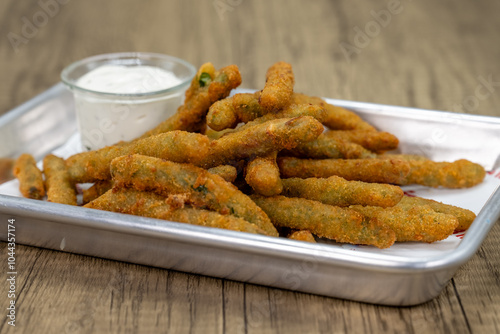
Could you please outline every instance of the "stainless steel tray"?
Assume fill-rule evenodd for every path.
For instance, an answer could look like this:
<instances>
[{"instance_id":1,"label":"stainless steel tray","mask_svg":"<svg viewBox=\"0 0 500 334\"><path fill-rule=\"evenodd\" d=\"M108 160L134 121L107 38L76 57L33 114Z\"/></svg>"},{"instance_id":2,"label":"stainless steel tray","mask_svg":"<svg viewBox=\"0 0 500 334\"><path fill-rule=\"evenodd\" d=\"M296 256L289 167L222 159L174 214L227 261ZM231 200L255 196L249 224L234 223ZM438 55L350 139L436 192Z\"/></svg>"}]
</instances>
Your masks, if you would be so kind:
<instances>
[{"instance_id":1,"label":"stainless steel tray","mask_svg":"<svg viewBox=\"0 0 500 334\"><path fill-rule=\"evenodd\" d=\"M431 253L423 251L412 256L366 248L356 251L333 244L312 244L290 240L189 225L153 219L56 204L0 194L0 222L5 222L10 218L16 218L16 242L22 244L217 277L316 294L371 303L399 306L419 304L437 296L462 264L474 254L500 215L500 191L496 191L484 206L469 230L457 246ZM481 163L489 170L497 167L500 154L500 118L465 115L337 100L329 100L334 103L356 111L381 129L392 132L399 137L403 151L425 154L437 160L451 160L465 158ZM72 96L62 85L58 84L0 118L0 156L15 156L22 152L29 152L40 158L65 142L76 130ZM0 240L7 240L6 229L1 229ZM488 143L480 142L487 137Z\"/></svg>"}]
</instances>

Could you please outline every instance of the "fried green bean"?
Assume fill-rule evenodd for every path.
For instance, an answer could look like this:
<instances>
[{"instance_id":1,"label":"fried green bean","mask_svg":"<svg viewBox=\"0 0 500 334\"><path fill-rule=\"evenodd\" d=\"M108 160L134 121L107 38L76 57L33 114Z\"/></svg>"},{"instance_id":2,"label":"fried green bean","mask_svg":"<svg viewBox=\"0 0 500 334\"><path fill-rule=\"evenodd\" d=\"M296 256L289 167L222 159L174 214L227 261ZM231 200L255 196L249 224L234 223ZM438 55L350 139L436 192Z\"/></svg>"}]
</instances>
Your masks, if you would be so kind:
<instances>
[{"instance_id":1,"label":"fried green bean","mask_svg":"<svg viewBox=\"0 0 500 334\"><path fill-rule=\"evenodd\" d=\"M44 184L43 176L41 172L36 165L36 162L32 155L25 153L18 157L15 163L13 168L13 172L14 176L18 179L19 183L19 190L24 197L41 200L46 194Z\"/></svg>"},{"instance_id":2,"label":"fried green bean","mask_svg":"<svg viewBox=\"0 0 500 334\"><path fill-rule=\"evenodd\" d=\"M404 194L400 187L387 184L371 183L367 183L359 181L349 181L337 176L332 176L328 178L309 178L305 179L297 178L282 179L283 187L283 195L290 197L299 197L317 201L335 206L346 207L352 205L389 207L396 205L400 201Z\"/></svg>"},{"instance_id":3,"label":"fried green bean","mask_svg":"<svg viewBox=\"0 0 500 334\"><path fill-rule=\"evenodd\" d=\"M307 103L318 105L325 109L326 113L326 116L322 123L332 130L351 130L355 129L364 130L376 130L373 126L359 117L356 113L341 107L332 105L320 98L298 93L294 93L292 99L292 103L298 104Z\"/></svg>"},{"instance_id":4,"label":"fried green bean","mask_svg":"<svg viewBox=\"0 0 500 334\"><path fill-rule=\"evenodd\" d=\"M279 119L273 120L247 128L243 130L227 134L219 139L211 141L210 146L209 154L200 165L207 168L257 156L262 156L274 151L278 151L282 149L290 149L295 147L301 143L313 140L319 136L323 131L323 127L320 122L309 116L302 116L297 118L287 119Z\"/></svg>"},{"instance_id":5,"label":"fried green bean","mask_svg":"<svg viewBox=\"0 0 500 334\"><path fill-rule=\"evenodd\" d=\"M370 130L332 130L328 131L323 134L327 137L335 139L353 143L358 144L371 151L376 152L382 152L395 149L398 147L399 141L397 137L387 132L376 131Z\"/></svg>"},{"instance_id":6,"label":"fried green bean","mask_svg":"<svg viewBox=\"0 0 500 334\"><path fill-rule=\"evenodd\" d=\"M326 111L321 107L316 105L306 104L292 104L276 112L266 114L260 117L256 118L237 128L235 131L240 131L245 130L253 126L267 122L271 120L286 118L294 118L302 116L310 116L314 118L320 122L326 117Z\"/></svg>"},{"instance_id":7,"label":"fried green bean","mask_svg":"<svg viewBox=\"0 0 500 334\"><path fill-rule=\"evenodd\" d=\"M408 160L410 167L410 171L406 178L397 183L401 185L417 184L435 188L439 187L452 188L465 188L472 187L482 182L486 174L485 169L480 165L464 159L458 160L454 162L437 162L429 160L419 160Z\"/></svg>"},{"instance_id":8,"label":"fried green bean","mask_svg":"<svg viewBox=\"0 0 500 334\"><path fill-rule=\"evenodd\" d=\"M264 115L268 112L261 107L258 101L260 95L260 91L255 93L247 93L235 94L235 95L216 102L210 106L207 116L207 125L211 128L218 131L228 128L233 128L237 125L242 122L246 123Z\"/></svg>"},{"instance_id":9,"label":"fried green bean","mask_svg":"<svg viewBox=\"0 0 500 334\"><path fill-rule=\"evenodd\" d=\"M245 179L248 185L257 193L266 196L271 196L278 195L282 192L283 188L282 180L281 180L278 166L276 162L277 152L275 151L265 156L253 158L247 165Z\"/></svg>"},{"instance_id":10,"label":"fried green bean","mask_svg":"<svg viewBox=\"0 0 500 334\"><path fill-rule=\"evenodd\" d=\"M299 230L291 233L286 237L289 239L300 241L303 241L312 243L316 243L316 241L313 235L310 231L306 230Z\"/></svg>"},{"instance_id":11,"label":"fried green bean","mask_svg":"<svg viewBox=\"0 0 500 334\"><path fill-rule=\"evenodd\" d=\"M356 159L375 158L377 155L358 144L348 142L329 137L322 133L318 138L312 141L303 143L299 145L294 149L281 152L283 155L319 159Z\"/></svg>"},{"instance_id":12,"label":"fried green bean","mask_svg":"<svg viewBox=\"0 0 500 334\"><path fill-rule=\"evenodd\" d=\"M250 198L239 190L232 184L206 170L189 164L181 164L156 158L138 155L131 155L115 158L111 164L111 171L116 187L126 186L133 187L138 190L150 190L163 195L174 194L188 194L193 205L197 207L207 207L222 214L231 214L254 224L271 236L278 236L277 232L264 212L252 202Z\"/></svg>"},{"instance_id":13,"label":"fried green bean","mask_svg":"<svg viewBox=\"0 0 500 334\"><path fill-rule=\"evenodd\" d=\"M445 204L434 200L417 197L404 196L401 201L400 204L401 207L409 208L417 206L427 205L435 211L439 213L449 214L457 218L458 222L458 226L456 227L454 232L459 232L467 230L470 226L476 217L475 213L469 210L458 207L451 205Z\"/></svg>"},{"instance_id":14,"label":"fried green bean","mask_svg":"<svg viewBox=\"0 0 500 334\"><path fill-rule=\"evenodd\" d=\"M318 178L326 178L335 175L342 177L347 180L354 181L360 181L376 183L380 183L401 184L406 178L410 170L408 162L400 160L374 159L302 159L290 157L279 157L277 161L280 169L281 176L284 178L296 177L303 178L317 177Z\"/></svg>"},{"instance_id":15,"label":"fried green bean","mask_svg":"<svg viewBox=\"0 0 500 334\"><path fill-rule=\"evenodd\" d=\"M265 234L260 228L240 218L235 217L231 215L223 215L219 213L211 211L186 207L176 207L169 204L165 197L149 192L144 192L132 189L120 188L108 190L105 194L85 205L86 208L90 208L135 215L161 219L184 223L209 227L213 227L250 233Z\"/></svg>"},{"instance_id":16,"label":"fried green bean","mask_svg":"<svg viewBox=\"0 0 500 334\"><path fill-rule=\"evenodd\" d=\"M111 177L109 169L110 162L117 157L130 154L140 154L152 156L177 162L188 163L196 163L205 157L208 153L209 144L210 140L205 135L180 131L171 131L135 141L121 146L109 146L98 150L80 153L69 157L66 161L71 178L75 182L79 183L94 182L98 180L107 180Z\"/></svg>"},{"instance_id":17,"label":"fried green bean","mask_svg":"<svg viewBox=\"0 0 500 334\"><path fill-rule=\"evenodd\" d=\"M204 123L209 107L215 102L228 96L232 90L241 84L241 75L236 65L231 65L223 68L216 72L211 63L202 65L198 73L193 79L189 88L186 92L184 104L180 106L175 114L138 138L141 139L154 135L174 130L195 131L199 131L200 127L200 123Z\"/></svg>"},{"instance_id":18,"label":"fried green bean","mask_svg":"<svg viewBox=\"0 0 500 334\"><path fill-rule=\"evenodd\" d=\"M414 241L430 243L445 239L453 233L458 225L458 220L453 215L435 212L429 205L421 205L417 206L407 205L403 205L398 203L395 207L383 208L371 206L350 206L350 208L362 214L366 217L377 220L391 228L396 234L396 241L401 242Z\"/></svg>"},{"instance_id":19,"label":"fried green bean","mask_svg":"<svg viewBox=\"0 0 500 334\"><path fill-rule=\"evenodd\" d=\"M251 195L252 200L265 211L275 226L288 227L294 229L307 230L318 236L334 240L341 243L345 243L371 245L381 248L386 248L391 246L395 240L395 233L385 225L379 223L375 220L366 219L360 214L352 209L337 207L310 200L299 198L290 198L283 196L266 197L257 195Z\"/></svg>"},{"instance_id":20,"label":"fried green bean","mask_svg":"<svg viewBox=\"0 0 500 334\"><path fill-rule=\"evenodd\" d=\"M71 180L64 159L51 154L48 155L43 158L43 172L45 176L45 182L47 198L49 202L72 205L77 205L77 201L75 185Z\"/></svg>"},{"instance_id":21,"label":"fried green bean","mask_svg":"<svg viewBox=\"0 0 500 334\"><path fill-rule=\"evenodd\" d=\"M101 181L96 181L92 186L82 191L82 204L86 204L101 196L113 187L113 181L111 180L99 180Z\"/></svg>"},{"instance_id":22,"label":"fried green bean","mask_svg":"<svg viewBox=\"0 0 500 334\"><path fill-rule=\"evenodd\" d=\"M222 177L225 181L233 183L237 177L237 168L233 166L229 165L221 165L219 166L213 167L208 169L208 172Z\"/></svg>"},{"instance_id":23,"label":"fried green bean","mask_svg":"<svg viewBox=\"0 0 500 334\"><path fill-rule=\"evenodd\" d=\"M378 158L383 159L396 159L408 161L418 160L421 161L427 161L431 160L426 157L420 155L412 154L394 154L385 153L377 155Z\"/></svg>"},{"instance_id":24,"label":"fried green bean","mask_svg":"<svg viewBox=\"0 0 500 334\"><path fill-rule=\"evenodd\" d=\"M294 79L294 75L292 70L292 66L288 63L281 61L272 65L268 70L266 74L266 82L264 87L260 96L259 102L263 109L272 112L282 109L288 104L289 104L293 93Z\"/></svg>"}]
</instances>

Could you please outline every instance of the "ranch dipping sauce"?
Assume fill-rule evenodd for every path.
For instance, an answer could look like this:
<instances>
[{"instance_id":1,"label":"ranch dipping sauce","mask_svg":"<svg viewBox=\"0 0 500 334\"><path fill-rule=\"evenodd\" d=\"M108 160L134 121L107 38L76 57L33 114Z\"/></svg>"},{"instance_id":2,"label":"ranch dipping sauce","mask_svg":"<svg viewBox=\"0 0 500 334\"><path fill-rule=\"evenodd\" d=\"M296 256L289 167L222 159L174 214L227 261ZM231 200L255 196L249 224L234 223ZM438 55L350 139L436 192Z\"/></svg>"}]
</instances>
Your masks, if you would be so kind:
<instances>
[{"instance_id":1,"label":"ranch dipping sauce","mask_svg":"<svg viewBox=\"0 0 500 334\"><path fill-rule=\"evenodd\" d=\"M62 74L63 80L74 93L75 103L75 108L83 150L93 150L136 138L153 128L173 114L183 102L185 92L196 71L189 63L186 70L176 73L175 64L166 64L163 58L157 65L151 61L146 62L134 57L126 57L116 61L98 61L98 66L85 66L78 68L78 62L65 69ZM69 79L72 70L75 78ZM170 61L177 58L165 56ZM131 54L136 57L141 54ZM162 56L153 54L142 54L149 55ZM101 56L112 56L114 54Z\"/></svg>"},{"instance_id":2,"label":"ranch dipping sauce","mask_svg":"<svg viewBox=\"0 0 500 334\"><path fill-rule=\"evenodd\" d=\"M155 91L164 90L179 84L182 81L173 75L173 74L162 69L150 66L127 66L110 64L99 67L81 77L77 82L78 86L85 89L104 93L127 94L149 93Z\"/></svg>"}]
</instances>

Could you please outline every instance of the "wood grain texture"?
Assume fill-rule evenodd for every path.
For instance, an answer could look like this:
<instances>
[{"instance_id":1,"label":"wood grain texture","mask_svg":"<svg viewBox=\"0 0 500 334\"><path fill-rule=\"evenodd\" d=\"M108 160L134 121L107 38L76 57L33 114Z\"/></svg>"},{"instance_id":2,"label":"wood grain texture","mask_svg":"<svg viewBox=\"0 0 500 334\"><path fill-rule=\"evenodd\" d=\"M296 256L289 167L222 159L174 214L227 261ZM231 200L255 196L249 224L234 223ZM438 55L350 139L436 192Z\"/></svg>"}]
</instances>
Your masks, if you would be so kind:
<instances>
[{"instance_id":1,"label":"wood grain texture","mask_svg":"<svg viewBox=\"0 0 500 334\"><path fill-rule=\"evenodd\" d=\"M241 68L244 88L263 87L266 69L275 61L282 60L292 63L296 79L296 91L327 97L477 114L500 116L500 64L499 21L500 1L474 0L419 1L317 0L236 1L154 0L140 2L131 0L85 1L72 0L52 8L53 12L44 22L41 5L57 1L0 1L0 74L0 115L59 82L60 71L69 63L94 54L127 51L143 51L164 53L183 58L198 66L209 60L219 67L234 63ZM113 261L18 245L18 317L15 329L0 321L0 333L323 333L500 333L500 225L496 224L477 253L458 271L437 299L418 306L399 308L377 306ZM0 286L0 306L4 308L8 287L4 282ZM30 32L24 25L36 20L41 26ZM6 243L0 244L1 259L5 265ZM24 38L16 47L10 32ZM342 45L355 47L346 53Z\"/></svg>"}]
</instances>

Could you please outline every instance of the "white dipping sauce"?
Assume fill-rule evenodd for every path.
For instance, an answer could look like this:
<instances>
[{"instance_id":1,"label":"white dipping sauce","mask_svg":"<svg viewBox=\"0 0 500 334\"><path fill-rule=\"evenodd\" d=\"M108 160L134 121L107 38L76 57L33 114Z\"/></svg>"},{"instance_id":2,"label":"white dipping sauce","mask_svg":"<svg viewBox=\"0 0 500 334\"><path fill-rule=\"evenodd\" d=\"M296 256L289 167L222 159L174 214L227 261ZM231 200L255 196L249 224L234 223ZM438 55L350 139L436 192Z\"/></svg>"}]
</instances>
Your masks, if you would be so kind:
<instances>
[{"instance_id":1,"label":"white dipping sauce","mask_svg":"<svg viewBox=\"0 0 500 334\"><path fill-rule=\"evenodd\" d=\"M149 66L104 65L87 73L77 80L76 87L94 92L92 93L75 90L75 105L79 123L83 150L92 150L111 145L123 140L127 141L138 137L172 115L183 101L186 88L162 94L140 95L165 90L180 84L181 80L171 73L160 68ZM138 94L125 96L119 94Z\"/></svg>"},{"instance_id":2,"label":"white dipping sauce","mask_svg":"<svg viewBox=\"0 0 500 334\"><path fill-rule=\"evenodd\" d=\"M148 93L163 90L177 85L182 81L170 73L160 68L149 66L134 66L112 65L105 65L95 69L81 77L77 82L77 85L82 88L103 93L128 94Z\"/></svg>"}]
</instances>

